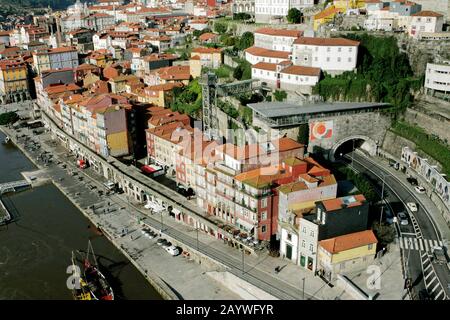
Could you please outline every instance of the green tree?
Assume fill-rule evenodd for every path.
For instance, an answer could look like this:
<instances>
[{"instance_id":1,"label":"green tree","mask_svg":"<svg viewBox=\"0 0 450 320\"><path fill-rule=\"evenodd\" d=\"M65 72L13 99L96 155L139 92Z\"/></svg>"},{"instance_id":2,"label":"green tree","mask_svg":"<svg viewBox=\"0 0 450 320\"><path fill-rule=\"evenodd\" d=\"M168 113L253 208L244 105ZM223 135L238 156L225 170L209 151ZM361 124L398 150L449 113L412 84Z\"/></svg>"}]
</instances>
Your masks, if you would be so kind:
<instances>
[{"instance_id":1,"label":"green tree","mask_svg":"<svg viewBox=\"0 0 450 320\"><path fill-rule=\"evenodd\" d=\"M244 32L240 38L236 41L236 43L235 47L239 50L244 50L254 45L254 34L250 32Z\"/></svg>"},{"instance_id":2,"label":"green tree","mask_svg":"<svg viewBox=\"0 0 450 320\"><path fill-rule=\"evenodd\" d=\"M193 35L196 39L197 38L203 34L206 33L212 32L211 29L205 28L207 29L199 30L195 30L193 31Z\"/></svg>"},{"instance_id":3,"label":"green tree","mask_svg":"<svg viewBox=\"0 0 450 320\"><path fill-rule=\"evenodd\" d=\"M288 22L291 23L297 24L301 22L302 13L296 8L292 8L290 9L289 9L287 17Z\"/></svg>"},{"instance_id":4,"label":"green tree","mask_svg":"<svg viewBox=\"0 0 450 320\"><path fill-rule=\"evenodd\" d=\"M228 25L224 23L216 22L214 25L214 31L220 34L224 34L226 33L228 29Z\"/></svg>"},{"instance_id":5,"label":"green tree","mask_svg":"<svg viewBox=\"0 0 450 320\"><path fill-rule=\"evenodd\" d=\"M239 65L234 69L233 73L233 77L238 80L241 80L242 78L243 72L243 68Z\"/></svg>"},{"instance_id":6,"label":"green tree","mask_svg":"<svg viewBox=\"0 0 450 320\"><path fill-rule=\"evenodd\" d=\"M297 139L298 142L306 145L308 143L309 139L309 125L307 124L302 124L299 126L299 130L298 134Z\"/></svg>"},{"instance_id":7,"label":"green tree","mask_svg":"<svg viewBox=\"0 0 450 320\"><path fill-rule=\"evenodd\" d=\"M236 20L247 20L251 18L251 15L247 13L241 12L243 13L236 13L233 15L233 19Z\"/></svg>"},{"instance_id":8,"label":"green tree","mask_svg":"<svg viewBox=\"0 0 450 320\"><path fill-rule=\"evenodd\" d=\"M287 98L287 93L284 91L282 91L276 90L273 95L274 95L275 100L278 101L282 101Z\"/></svg>"},{"instance_id":9,"label":"green tree","mask_svg":"<svg viewBox=\"0 0 450 320\"><path fill-rule=\"evenodd\" d=\"M14 112L8 112L0 114L0 125L4 125L11 124L17 121L19 118L18 114Z\"/></svg>"}]
</instances>

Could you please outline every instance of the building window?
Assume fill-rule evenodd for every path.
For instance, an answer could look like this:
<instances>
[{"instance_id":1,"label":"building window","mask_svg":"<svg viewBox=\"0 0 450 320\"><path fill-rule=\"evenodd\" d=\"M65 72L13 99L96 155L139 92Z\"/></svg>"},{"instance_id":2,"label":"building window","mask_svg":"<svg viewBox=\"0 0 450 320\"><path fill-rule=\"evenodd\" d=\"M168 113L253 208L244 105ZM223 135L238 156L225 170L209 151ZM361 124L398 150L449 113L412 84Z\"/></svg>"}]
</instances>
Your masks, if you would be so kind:
<instances>
[{"instance_id":1,"label":"building window","mask_svg":"<svg viewBox=\"0 0 450 320\"><path fill-rule=\"evenodd\" d=\"M353 48L351 47L349 47L349 52L352 52Z\"/></svg>"},{"instance_id":2,"label":"building window","mask_svg":"<svg viewBox=\"0 0 450 320\"><path fill-rule=\"evenodd\" d=\"M315 231L311 230L310 235L312 237L314 237L314 232Z\"/></svg>"},{"instance_id":3,"label":"building window","mask_svg":"<svg viewBox=\"0 0 450 320\"><path fill-rule=\"evenodd\" d=\"M329 47L327 47L327 52L331 52L331 48Z\"/></svg>"},{"instance_id":4,"label":"building window","mask_svg":"<svg viewBox=\"0 0 450 320\"><path fill-rule=\"evenodd\" d=\"M352 58L350 56L348 59L348 62L352 62Z\"/></svg>"},{"instance_id":5,"label":"building window","mask_svg":"<svg viewBox=\"0 0 450 320\"><path fill-rule=\"evenodd\" d=\"M302 243L302 248L305 248L305 240L303 240Z\"/></svg>"},{"instance_id":6,"label":"building window","mask_svg":"<svg viewBox=\"0 0 450 320\"><path fill-rule=\"evenodd\" d=\"M330 57L327 57L326 60L328 62L330 62Z\"/></svg>"},{"instance_id":7,"label":"building window","mask_svg":"<svg viewBox=\"0 0 450 320\"><path fill-rule=\"evenodd\" d=\"M311 244L309 245L309 249L312 253L314 249L313 247L313 244Z\"/></svg>"},{"instance_id":8,"label":"building window","mask_svg":"<svg viewBox=\"0 0 450 320\"><path fill-rule=\"evenodd\" d=\"M261 220L266 220L267 218L267 212L265 211L261 213Z\"/></svg>"},{"instance_id":9,"label":"building window","mask_svg":"<svg viewBox=\"0 0 450 320\"><path fill-rule=\"evenodd\" d=\"M345 262L342 262L340 265L340 270L346 269L345 268Z\"/></svg>"},{"instance_id":10,"label":"building window","mask_svg":"<svg viewBox=\"0 0 450 320\"><path fill-rule=\"evenodd\" d=\"M306 227L303 227L303 233L306 233Z\"/></svg>"},{"instance_id":11,"label":"building window","mask_svg":"<svg viewBox=\"0 0 450 320\"><path fill-rule=\"evenodd\" d=\"M288 241L292 241L292 234L288 233L287 235L287 239Z\"/></svg>"},{"instance_id":12,"label":"building window","mask_svg":"<svg viewBox=\"0 0 450 320\"><path fill-rule=\"evenodd\" d=\"M341 52L342 50L342 48L340 47L338 47L338 52Z\"/></svg>"},{"instance_id":13,"label":"building window","mask_svg":"<svg viewBox=\"0 0 450 320\"><path fill-rule=\"evenodd\" d=\"M373 244L369 244L368 246L368 250L371 250L373 248Z\"/></svg>"},{"instance_id":14,"label":"building window","mask_svg":"<svg viewBox=\"0 0 450 320\"><path fill-rule=\"evenodd\" d=\"M341 62L341 57L338 57L337 60L337 62Z\"/></svg>"},{"instance_id":15,"label":"building window","mask_svg":"<svg viewBox=\"0 0 450 320\"><path fill-rule=\"evenodd\" d=\"M261 232L264 233L266 232L266 225L263 225L261 228Z\"/></svg>"},{"instance_id":16,"label":"building window","mask_svg":"<svg viewBox=\"0 0 450 320\"><path fill-rule=\"evenodd\" d=\"M261 201L261 208L266 208L267 206L267 198L263 198Z\"/></svg>"}]
</instances>

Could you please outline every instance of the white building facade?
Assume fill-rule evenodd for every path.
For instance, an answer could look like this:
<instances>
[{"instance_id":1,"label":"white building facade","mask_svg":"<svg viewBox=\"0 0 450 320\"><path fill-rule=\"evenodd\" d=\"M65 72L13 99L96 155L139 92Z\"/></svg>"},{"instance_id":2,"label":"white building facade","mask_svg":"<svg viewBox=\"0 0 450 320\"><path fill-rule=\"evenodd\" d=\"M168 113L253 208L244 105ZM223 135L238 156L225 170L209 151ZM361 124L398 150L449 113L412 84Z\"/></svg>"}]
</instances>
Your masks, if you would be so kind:
<instances>
[{"instance_id":1,"label":"white building facade","mask_svg":"<svg viewBox=\"0 0 450 320\"><path fill-rule=\"evenodd\" d=\"M427 64L425 82L424 86L427 94L433 95L438 94L442 94L446 95L450 94L450 60L446 63L441 64L429 63Z\"/></svg>"},{"instance_id":2,"label":"white building facade","mask_svg":"<svg viewBox=\"0 0 450 320\"><path fill-rule=\"evenodd\" d=\"M300 9L313 6L314 4L314 0L255 0L255 19L256 23L265 23L278 20L284 20L288 13L289 9L294 8Z\"/></svg>"},{"instance_id":3,"label":"white building facade","mask_svg":"<svg viewBox=\"0 0 450 320\"><path fill-rule=\"evenodd\" d=\"M347 71L355 71L357 64L357 59L359 42L342 38L314 38L302 37L294 42L293 51L293 61L294 65L305 66L319 68L323 71L333 75L341 74Z\"/></svg>"}]
</instances>

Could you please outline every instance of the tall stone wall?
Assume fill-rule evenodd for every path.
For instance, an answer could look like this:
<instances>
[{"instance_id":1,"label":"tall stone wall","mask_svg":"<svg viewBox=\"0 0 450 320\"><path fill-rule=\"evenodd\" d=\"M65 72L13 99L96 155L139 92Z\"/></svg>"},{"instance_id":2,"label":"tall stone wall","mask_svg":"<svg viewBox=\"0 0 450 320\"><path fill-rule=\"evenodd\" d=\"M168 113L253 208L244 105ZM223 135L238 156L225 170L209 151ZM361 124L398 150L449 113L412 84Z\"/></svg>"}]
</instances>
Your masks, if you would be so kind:
<instances>
[{"instance_id":1,"label":"tall stone wall","mask_svg":"<svg viewBox=\"0 0 450 320\"><path fill-rule=\"evenodd\" d=\"M438 119L436 118L414 109L408 108L404 115L404 120L412 125L416 125L424 129L427 133L437 135L441 139L450 143L450 121L447 119Z\"/></svg>"},{"instance_id":2,"label":"tall stone wall","mask_svg":"<svg viewBox=\"0 0 450 320\"><path fill-rule=\"evenodd\" d=\"M408 147L418 152L418 155L424 158L427 158L429 163L438 167L438 170L442 170L442 165L438 162L422 151L418 149L415 143L394 133L391 131L387 131L382 145L382 149L397 159L401 159L401 153L403 147Z\"/></svg>"},{"instance_id":3,"label":"tall stone wall","mask_svg":"<svg viewBox=\"0 0 450 320\"><path fill-rule=\"evenodd\" d=\"M378 113L367 112L369 113L350 114L339 116L323 118L309 121L310 128L318 122L325 122L332 131L331 137L325 138L315 138L310 129L308 152L327 151L332 151L341 142L351 137L359 138L367 140L363 138L369 138L373 148L375 148L377 142L381 145L385 135L386 131L390 126L391 122L390 118Z\"/></svg>"}]
</instances>

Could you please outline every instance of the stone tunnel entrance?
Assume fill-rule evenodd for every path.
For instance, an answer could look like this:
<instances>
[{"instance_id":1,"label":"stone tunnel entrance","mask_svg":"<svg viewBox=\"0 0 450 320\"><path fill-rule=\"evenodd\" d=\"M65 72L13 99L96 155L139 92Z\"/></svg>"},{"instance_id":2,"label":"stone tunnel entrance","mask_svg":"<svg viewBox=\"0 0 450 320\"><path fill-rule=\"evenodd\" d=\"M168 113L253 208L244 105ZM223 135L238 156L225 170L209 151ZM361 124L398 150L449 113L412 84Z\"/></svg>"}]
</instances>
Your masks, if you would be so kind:
<instances>
[{"instance_id":1,"label":"stone tunnel entrance","mask_svg":"<svg viewBox=\"0 0 450 320\"><path fill-rule=\"evenodd\" d=\"M335 161L349 153L355 150L360 149L366 152L371 155L375 155L377 148L377 143L368 137L360 136L355 136L353 137L349 137L337 143L330 151L329 157L331 161Z\"/></svg>"}]
</instances>

